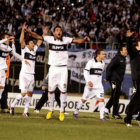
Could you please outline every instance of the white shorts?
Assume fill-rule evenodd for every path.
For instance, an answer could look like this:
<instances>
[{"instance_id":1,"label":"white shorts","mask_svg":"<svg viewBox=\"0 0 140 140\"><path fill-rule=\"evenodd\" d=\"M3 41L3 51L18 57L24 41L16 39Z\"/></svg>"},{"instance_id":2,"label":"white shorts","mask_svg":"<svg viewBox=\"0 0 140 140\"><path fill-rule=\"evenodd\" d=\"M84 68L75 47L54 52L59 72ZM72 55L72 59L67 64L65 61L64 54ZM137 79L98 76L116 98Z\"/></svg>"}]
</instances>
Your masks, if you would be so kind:
<instances>
[{"instance_id":1,"label":"white shorts","mask_svg":"<svg viewBox=\"0 0 140 140\"><path fill-rule=\"evenodd\" d=\"M98 99L104 99L104 89L102 88L92 88L88 86L85 86L84 91L82 98L82 99L86 100L91 98L95 98L94 97Z\"/></svg>"},{"instance_id":2,"label":"white shorts","mask_svg":"<svg viewBox=\"0 0 140 140\"><path fill-rule=\"evenodd\" d=\"M59 88L61 92L66 92L67 90L67 84L68 74L68 70L66 66L62 67L60 67L50 66L49 70L48 83L48 91L55 91L56 87L57 87Z\"/></svg>"},{"instance_id":3,"label":"white shorts","mask_svg":"<svg viewBox=\"0 0 140 140\"><path fill-rule=\"evenodd\" d=\"M5 70L0 70L0 85L1 87L5 87L5 85L6 75Z\"/></svg>"},{"instance_id":4,"label":"white shorts","mask_svg":"<svg viewBox=\"0 0 140 140\"><path fill-rule=\"evenodd\" d=\"M19 87L21 90L21 92L27 93L28 92L32 92L34 89L34 74L29 74L21 72L20 71L19 82Z\"/></svg>"}]
</instances>

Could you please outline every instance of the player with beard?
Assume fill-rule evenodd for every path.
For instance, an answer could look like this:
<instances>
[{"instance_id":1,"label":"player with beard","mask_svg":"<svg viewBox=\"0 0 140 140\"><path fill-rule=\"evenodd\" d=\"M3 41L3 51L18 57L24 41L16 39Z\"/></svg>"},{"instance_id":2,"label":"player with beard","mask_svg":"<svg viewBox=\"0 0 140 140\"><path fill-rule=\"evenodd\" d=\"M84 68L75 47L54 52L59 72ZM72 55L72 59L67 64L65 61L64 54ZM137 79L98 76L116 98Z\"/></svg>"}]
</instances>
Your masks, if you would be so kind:
<instances>
[{"instance_id":1,"label":"player with beard","mask_svg":"<svg viewBox=\"0 0 140 140\"><path fill-rule=\"evenodd\" d=\"M46 115L46 119L50 119L52 118L53 108L53 104L55 97L54 90L55 92L56 87L58 87L61 92L60 98L61 104L59 118L60 121L64 121L64 110L67 94L67 87L68 71L67 67L68 59L68 53L67 49L69 44L74 43L79 43L77 44L83 43L90 40L87 36L81 39L74 39L70 37L64 37L63 34L62 28L59 26L54 27L53 36L47 36L48 29L47 25L42 32L46 35L42 36L41 36L27 29L26 31L30 33L32 37L36 38L37 39L43 40L47 42L49 46L49 59L48 63L50 66L49 70L48 85L48 91L49 91L48 95L50 104L50 108L48 114Z\"/></svg>"}]
</instances>

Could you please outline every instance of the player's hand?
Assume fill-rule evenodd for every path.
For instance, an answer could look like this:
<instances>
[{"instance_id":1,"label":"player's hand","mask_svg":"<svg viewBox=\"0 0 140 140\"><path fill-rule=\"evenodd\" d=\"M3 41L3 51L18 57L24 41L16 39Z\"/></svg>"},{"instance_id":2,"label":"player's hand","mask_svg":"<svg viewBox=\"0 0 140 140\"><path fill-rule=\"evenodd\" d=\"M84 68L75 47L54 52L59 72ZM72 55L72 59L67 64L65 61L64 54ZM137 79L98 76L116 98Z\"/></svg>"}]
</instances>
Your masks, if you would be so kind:
<instances>
[{"instance_id":1,"label":"player's hand","mask_svg":"<svg viewBox=\"0 0 140 140\"><path fill-rule=\"evenodd\" d=\"M86 37L84 37L85 42L86 41L90 41L90 39L87 35Z\"/></svg>"},{"instance_id":2,"label":"player's hand","mask_svg":"<svg viewBox=\"0 0 140 140\"><path fill-rule=\"evenodd\" d=\"M133 35L134 33L135 32L131 32L129 29L126 33L126 37L129 37Z\"/></svg>"},{"instance_id":3,"label":"player's hand","mask_svg":"<svg viewBox=\"0 0 140 140\"><path fill-rule=\"evenodd\" d=\"M31 66L29 62L27 60L23 61L26 63L24 64Z\"/></svg>"},{"instance_id":4,"label":"player's hand","mask_svg":"<svg viewBox=\"0 0 140 140\"><path fill-rule=\"evenodd\" d=\"M47 35L48 31L49 31L49 27L47 25L43 30L43 36Z\"/></svg>"},{"instance_id":5,"label":"player's hand","mask_svg":"<svg viewBox=\"0 0 140 140\"><path fill-rule=\"evenodd\" d=\"M26 32L28 25L27 26L25 21L22 27L22 31Z\"/></svg>"},{"instance_id":6,"label":"player's hand","mask_svg":"<svg viewBox=\"0 0 140 140\"><path fill-rule=\"evenodd\" d=\"M16 38L14 36L10 36L9 35L8 40L14 40Z\"/></svg>"},{"instance_id":7,"label":"player's hand","mask_svg":"<svg viewBox=\"0 0 140 140\"><path fill-rule=\"evenodd\" d=\"M88 85L91 87L93 87L93 83L90 81L89 80Z\"/></svg>"},{"instance_id":8,"label":"player's hand","mask_svg":"<svg viewBox=\"0 0 140 140\"><path fill-rule=\"evenodd\" d=\"M45 91L46 90L46 86L42 86L42 90Z\"/></svg>"},{"instance_id":9,"label":"player's hand","mask_svg":"<svg viewBox=\"0 0 140 140\"><path fill-rule=\"evenodd\" d=\"M15 43L15 39L13 39L11 41L13 45Z\"/></svg>"}]
</instances>

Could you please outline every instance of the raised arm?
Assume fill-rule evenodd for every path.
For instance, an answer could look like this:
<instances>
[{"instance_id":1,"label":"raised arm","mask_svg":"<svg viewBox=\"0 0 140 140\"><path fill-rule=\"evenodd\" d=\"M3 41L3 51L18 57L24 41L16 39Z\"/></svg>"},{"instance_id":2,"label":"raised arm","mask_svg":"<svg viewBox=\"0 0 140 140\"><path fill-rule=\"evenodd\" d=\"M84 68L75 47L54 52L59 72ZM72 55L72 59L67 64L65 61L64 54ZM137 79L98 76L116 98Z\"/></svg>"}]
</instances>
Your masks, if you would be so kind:
<instances>
[{"instance_id":1,"label":"raised arm","mask_svg":"<svg viewBox=\"0 0 140 140\"><path fill-rule=\"evenodd\" d=\"M87 37L85 37L81 39L73 39L73 41L71 42L79 44L83 43L87 41L90 41L90 38L86 36Z\"/></svg>"},{"instance_id":2,"label":"raised arm","mask_svg":"<svg viewBox=\"0 0 140 140\"><path fill-rule=\"evenodd\" d=\"M24 60L21 55L20 55L17 53L16 52L14 41L13 39L12 41L12 52L13 56L14 56L20 60L21 61L23 61Z\"/></svg>"},{"instance_id":3,"label":"raised arm","mask_svg":"<svg viewBox=\"0 0 140 140\"><path fill-rule=\"evenodd\" d=\"M0 40L0 44L2 44L7 41L10 40L14 39L14 37L12 36L8 36L10 37Z\"/></svg>"},{"instance_id":4,"label":"raised arm","mask_svg":"<svg viewBox=\"0 0 140 140\"><path fill-rule=\"evenodd\" d=\"M27 32L34 38L39 40L43 40L43 37L34 32L33 32L28 29L26 29L26 33Z\"/></svg>"},{"instance_id":5,"label":"raised arm","mask_svg":"<svg viewBox=\"0 0 140 140\"><path fill-rule=\"evenodd\" d=\"M22 27L22 29L20 37L20 42L22 50L25 46L26 46L24 38L24 33L27 27L26 23L24 23Z\"/></svg>"},{"instance_id":6,"label":"raised arm","mask_svg":"<svg viewBox=\"0 0 140 140\"><path fill-rule=\"evenodd\" d=\"M13 56L14 56L20 60L20 61L24 61L24 62L26 65L30 65L30 63L26 60L23 59L25 58L21 58L23 57L17 53L16 52L15 46L14 39L10 42L12 42L12 52Z\"/></svg>"},{"instance_id":7,"label":"raised arm","mask_svg":"<svg viewBox=\"0 0 140 140\"><path fill-rule=\"evenodd\" d=\"M128 54L129 54L131 58L133 58L135 54L135 50L133 45L132 42L132 36L134 32L131 32L129 29L126 33L126 41Z\"/></svg>"},{"instance_id":8,"label":"raised arm","mask_svg":"<svg viewBox=\"0 0 140 140\"><path fill-rule=\"evenodd\" d=\"M42 40L38 40L37 43L37 47L41 47L39 46L41 45L43 41Z\"/></svg>"},{"instance_id":9,"label":"raised arm","mask_svg":"<svg viewBox=\"0 0 140 140\"><path fill-rule=\"evenodd\" d=\"M47 27L45 27L43 31L43 34L44 35L42 36L38 35L37 33L33 32L26 28L26 32L27 32L34 38L39 40L43 40L43 37L44 36L47 35L49 28Z\"/></svg>"}]
</instances>

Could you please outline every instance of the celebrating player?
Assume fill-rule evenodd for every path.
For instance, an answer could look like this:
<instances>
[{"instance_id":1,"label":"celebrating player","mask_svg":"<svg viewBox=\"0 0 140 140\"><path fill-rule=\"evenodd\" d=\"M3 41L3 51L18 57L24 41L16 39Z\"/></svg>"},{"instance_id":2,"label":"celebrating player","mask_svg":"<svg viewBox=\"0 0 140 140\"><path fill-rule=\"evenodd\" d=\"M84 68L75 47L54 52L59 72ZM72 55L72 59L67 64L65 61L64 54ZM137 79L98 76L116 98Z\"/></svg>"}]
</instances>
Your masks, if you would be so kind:
<instances>
[{"instance_id":1,"label":"celebrating player","mask_svg":"<svg viewBox=\"0 0 140 140\"><path fill-rule=\"evenodd\" d=\"M67 93L66 95L67 89L67 84L68 72L67 67L68 55L67 48L70 43L79 43L79 44L89 40L88 36L81 39L75 39L68 37L64 37L63 34L62 28L59 26L54 27L53 36L47 36L48 29L47 25L44 29L43 33L46 34L43 36L39 36L39 35L35 33L30 31L31 30L25 30L28 32L32 35L32 37L46 41L49 45L49 60L48 64L50 65L49 72L48 89L49 93L48 95L50 104L50 108L48 114L46 115L46 119L50 119L52 118L53 108L53 104L55 97L55 96L54 92L56 88L57 86L60 90L61 92L60 99L61 103L59 119L61 121L65 120L64 119L64 110L66 99Z\"/></svg>"},{"instance_id":2,"label":"celebrating player","mask_svg":"<svg viewBox=\"0 0 140 140\"><path fill-rule=\"evenodd\" d=\"M105 56L105 53L103 49L97 49L95 53L95 55L96 55L94 59L89 60L87 64L86 65L84 72L84 76L86 81L86 84L84 89L84 93L81 100L79 101L77 106L74 112L73 116L77 119L78 117L79 110L81 109L82 105L86 102L88 98L91 98L96 97L98 99L99 103L100 119L100 120L105 121L104 116L104 107L105 109L104 100L104 89L102 83L102 76L105 64L104 63L102 60L104 60Z\"/></svg>"},{"instance_id":3,"label":"celebrating player","mask_svg":"<svg viewBox=\"0 0 140 140\"><path fill-rule=\"evenodd\" d=\"M20 55L15 52L14 37L12 36L7 35L9 34L3 33L5 34L1 35L1 39L3 40L0 40L0 99L1 101L1 96L4 90L5 86L6 75L5 72L7 69L6 59L10 53L11 53L20 60L23 61L23 59ZM10 42L12 42L12 47L9 46Z\"/></svg>"},{"instance_id":4,"label":"celebrating player","mask_svg":"<svg viewBox=\"0 0 140 140\"><path fill-rule=\"evenodd\" d=\"M14 114L14 108L18 101L27 94L26 102L25 103L25 107L24 111L22 115L27 117L28 115L29 117L28 109L30 104L33 91L34 87L34 78L35 68L36 52L39 46L41 45L42 41L40 40L39 39L36 46L32 40L29 40L27 45L25 44L24 35L25 30L27 27L25 23L24 22L22 29L20 38L22 57L30 63L27 66L22 60L22 65L19 78L19 87L21 90L21 94L18 94L16 98L12 104L11 103L10 112L13 116Z\"/></svg>"}]
</instances>

